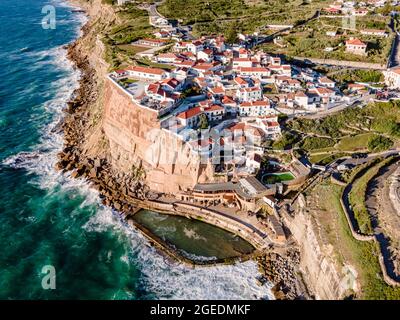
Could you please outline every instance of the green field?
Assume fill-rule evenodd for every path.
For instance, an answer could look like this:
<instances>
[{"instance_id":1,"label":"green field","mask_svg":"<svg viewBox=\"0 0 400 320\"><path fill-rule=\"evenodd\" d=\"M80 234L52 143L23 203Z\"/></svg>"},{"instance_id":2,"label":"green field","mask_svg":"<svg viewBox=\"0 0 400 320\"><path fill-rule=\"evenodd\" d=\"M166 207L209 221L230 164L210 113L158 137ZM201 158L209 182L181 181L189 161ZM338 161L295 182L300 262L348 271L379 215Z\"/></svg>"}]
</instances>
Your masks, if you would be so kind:
<instances>
[{"instance_id":1,"label":"green field","mask_svg":"<svg viewBox=\"0 0 400 320\"><path fill-rule=\"evenodd\" d=\"M118 48L123 51L124 51L128 54L132 56L133 56L138 53L148 50L150 49L146 47L145 47L128 44L124 44L126 45L118 45Z\"/></svg>"},{"instance_id":2,"label":"green field","mask_svg":"<svg viewBox=\"0 0 400 320\"><path fill-rule=\"evenodd\" d=\"M309 152L309 159L311 163L320 164L326 165L335 160L344 156L349 155L353 152L366 152L370 151L369 146L370 139L374 137L379 137L380 135L373 133L358 134L360 135L349 136L341 138L337 144L333 147L322 148L318 149L304 149Z\"/></svg>"},{"instance_id":3,"label":"green field","mask_svg":"<svg viewBox=\"0 0 400 320\"><path fill-rule=\"evenodd\" d=\"M272 184L286 181L290 181L296 178L294 176L291 172L285 172L283 173L277 173L267 174L262 177L262 179L263 183L268 184Z\"/></svg>"},{"instance_id":4,"label":"green field","mask_svg":"<svg viewBox=\"0 0 400 320\"><path fill-rule=\"evenodd\" d=\"M157 63L155 63L149 60L149 59L144 58L142 59L136 59L136 60L139 65L152 67L154 68L158 68L163 69L167 71L171 71L174 67L172 65Z\"/></svg>"},{"instance_id":5,"label":"green field","mask_svg":"<svg viewBox=\"0 0 400 320\"><path fill-rule=\"evenodd\" d=\"M371 103L363 108L348 108L341 112L319 119L312 119L300 118L292 120L287 123L287 127L294 130L299 133L303 133L309 135L316 135L324 137L319 141L315 138L307 144L319 149L319 143L322 148L327 147L323 143L325 137L330 138L337 141L343 139L343 142L339 146L338 150L344 150L353 149L356 147L367 147L369 138L374 134L380 134L390 138L395 142L399 140L400 136L400 101L392 101L390 102L379 102Z\"/></svg>"},{"instance_id":6,"label":"green field","mask_svg":"<svg viewBox=\"0 0 400 320\"><path fill-rule=\"evenodd\" d=\"M365 133L367 134L363 134L352 136L342 138L338 144L337 143L336 149L340 150L341 151L364 151L368 149L368 141L373 137L377 136L376 134L372 133Z\"/></svg>"},{"instance_id":7,"label":"green field","mask_svg":"<svg viewBox=\"0 0 400 320\"><path fill-rule=\"evenodd\" d=\"M125 65L129 65L134 62L133 57L138 52L143 51L144 47L133 46L129 45L133 42L141 38L152 37L153 28L149 23L148 12L137 8L136 4L130 3L118 8L116 14L118 18L108 29L102 29L98 32L102 34L102 40L105 45L105 59L110 65L111 69L116 69Z\"/></svg>"}]
</instances>

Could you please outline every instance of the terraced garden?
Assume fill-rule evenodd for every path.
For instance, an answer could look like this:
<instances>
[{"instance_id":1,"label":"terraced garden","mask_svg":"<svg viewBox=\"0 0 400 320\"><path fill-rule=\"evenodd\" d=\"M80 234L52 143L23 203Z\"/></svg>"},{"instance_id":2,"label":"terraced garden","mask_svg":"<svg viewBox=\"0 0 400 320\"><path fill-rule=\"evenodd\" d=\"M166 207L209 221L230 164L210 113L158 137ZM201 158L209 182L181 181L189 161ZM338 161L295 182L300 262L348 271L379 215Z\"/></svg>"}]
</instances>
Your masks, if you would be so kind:
<instances>
[{"instance_id":1,"label":"terraced garden","mask_svg":"<svg viewBox=\"0 0 400 320\"><path fill-rule=\"evenodd\" d=\"M351 154L355 152L380 152L400 145L400 102L389 102L387 103L372 103L363 108L349 108L340 113L331 115L321 119L307 119L301 118L289 121L287 125L289 130L291 130L291 137L290 141L295 141L295 146L305 151L313 163L327 164L336 158Z\"/></svg>"}]
</instances>

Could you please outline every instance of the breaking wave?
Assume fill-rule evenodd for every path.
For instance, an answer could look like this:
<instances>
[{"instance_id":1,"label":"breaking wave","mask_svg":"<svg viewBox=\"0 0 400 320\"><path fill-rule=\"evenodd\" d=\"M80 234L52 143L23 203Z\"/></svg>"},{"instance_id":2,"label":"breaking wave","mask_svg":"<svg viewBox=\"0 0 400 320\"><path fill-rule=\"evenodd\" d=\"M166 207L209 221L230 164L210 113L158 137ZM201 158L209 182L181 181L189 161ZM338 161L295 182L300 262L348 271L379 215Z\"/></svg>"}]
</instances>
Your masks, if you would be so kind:
<instances>
[{"instance_id":1,"label":"breaking wave","mask_svg":"<svg viewBox=\"0 0 400 320\"><path fill-rule=\"evenodd\" d=\"M84 228L89 232L105 232L111 229L117 235L129 242L130 251L127 256L130 261L134 260L139 265L142 276L141 281L145 288L160 299L199 299L203 300L212 299L273 299L269 285L260 287L255 280L258 274L256 262L251 261L230 265L189 268L182 264L177 263L162 255L154 248L149 246L147 239L140 233L133 230L108 208L101 208L89 221ZM212 257L206 260L213 260Z\"/></svg>"}]
</instances>

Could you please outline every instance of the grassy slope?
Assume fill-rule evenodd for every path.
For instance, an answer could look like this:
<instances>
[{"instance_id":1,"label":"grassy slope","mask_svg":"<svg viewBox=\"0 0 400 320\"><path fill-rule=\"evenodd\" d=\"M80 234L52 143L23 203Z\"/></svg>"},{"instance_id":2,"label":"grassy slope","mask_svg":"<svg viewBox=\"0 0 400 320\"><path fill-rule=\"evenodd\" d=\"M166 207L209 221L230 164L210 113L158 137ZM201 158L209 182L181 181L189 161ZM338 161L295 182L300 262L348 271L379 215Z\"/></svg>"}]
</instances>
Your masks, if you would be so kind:
<instances>
[{"instance_id":1,"label":"grassy slope","mask_svg":"<svg viewBox=\"0 0 400 320\"><path fill-rule=\"evenodd\" d=\"M336 147L338 150L345 151L349 151L366 150L368 146L368 142L370 138L376 136L376 134L372 133L364 133L366 134L362 134L354 136L345 137L342 139L340 141Z\"/></svg>"},{"instance_id":2,"label":"grassy slope","mask_svg":"<svg viewBox=\"0 0 400 320\"><path fill-rule=\"evenodd\" d=\"M356 269L358 273L358 278L361 284L361 299L400 299L400 288L393 288L389 286L383 281L380 266L377 256L379 249L374 242L361 242L354 239L351 233L345 216L339 201L342 190L342 187L326 182L314 188L314 192L320 195L321 202L319 204L322 210L317 217L327 231L329 240L333 245L338 256L342 258L338 260L345 260L350 262ZM331 217L326 218L327 212L333 212L337 213Z\"/></svg>"},{"instance_id":3,"label":"grassy slope","mask_svg":"<svg viewBox=\"0 0 400 320\"><path fill-rule=\"evenodd\" d=\"M368 183L379 171L379 170L390 162L392 158L388 158L378 163L372 167L360 178L355 181L353 185L352 190L350 193L349 198L351 204L358 224L361 232L365 234L372 234L373 232L371 221L368 211L365 204L366 191Z\"/></svg>"},{"instance_id":4,"label":"grassy slope","mask_svg":"<svg viewBox=\"0 0 400 320\"><path fill-rule=\"evenodd\" d=\"M118 21L114 23L113 28L104 34L103 42L105 43L107 49L105 59L110 65L112 69L118 68L122 65L132 64L134 60L133 57L135 53L142 51L140 47L130 46L131 43L141 38L152 37L153 28L149 23L148 12L137 8L135 4L128 4L123 7L114 7L117 9Z\"/></svg>"},{"instance_id":5,"label":"grassy slope","mask_svg":"<svg viewBox=\"0 0 400 320\"><path fill-rule=\"evenodd\" d=\"M256 31L267 24L279 24L294 23L300 20L305 19L313 15L317 9L322 7L327 4L330 0L315 0L308 4L303 4L303 0L290 0L283 2L279 0L254 1L248 0L167 0L159 7L159 12L165 16L172 19L178 19L185 24L193 24L195 32L206 34L218 32L224 33L228 28L234 28L238 31L249 33Z\"/></svg>"}]
</instances>

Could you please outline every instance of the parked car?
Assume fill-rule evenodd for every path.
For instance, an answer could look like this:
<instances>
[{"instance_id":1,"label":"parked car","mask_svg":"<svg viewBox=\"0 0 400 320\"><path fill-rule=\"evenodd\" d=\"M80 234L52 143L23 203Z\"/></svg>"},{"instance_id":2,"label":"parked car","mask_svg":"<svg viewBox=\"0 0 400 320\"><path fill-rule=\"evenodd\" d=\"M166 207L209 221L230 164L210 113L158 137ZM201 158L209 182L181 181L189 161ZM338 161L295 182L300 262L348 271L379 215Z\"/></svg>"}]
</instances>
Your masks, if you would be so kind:
<instances>
[{"instance_id":1,"label":"parked car","mask_svg":"<svg viewBox=\"0 0 400 320\"><path fill-rule=\"evenodd\" d=\"M368 154L364 153L353 153L351 157L354 159L356 159L367 158L368 156Z\"/></svg>"}]
</instances>

